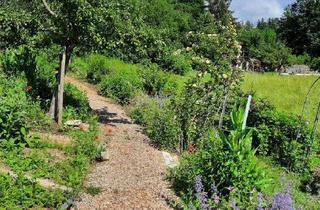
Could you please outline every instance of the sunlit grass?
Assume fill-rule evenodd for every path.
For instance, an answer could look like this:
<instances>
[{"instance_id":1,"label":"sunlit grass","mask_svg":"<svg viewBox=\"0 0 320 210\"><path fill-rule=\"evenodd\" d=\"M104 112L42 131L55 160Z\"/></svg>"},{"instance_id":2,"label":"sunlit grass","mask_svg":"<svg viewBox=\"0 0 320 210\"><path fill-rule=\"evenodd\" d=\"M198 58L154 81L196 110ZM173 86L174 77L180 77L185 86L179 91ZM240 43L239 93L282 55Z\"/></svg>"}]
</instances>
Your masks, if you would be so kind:
<instances>
[{"instance_id":1,"label":"sunlit grass","mask_svg":"<svg viewBox=\"0 0 320 210\"><path fill-rule=\"evenodd\" d=\"M301 115L303 104L308 91L313 82L317 79L317 76L282 76L275 73L245 73L241 88L246 92L254 92L256 96L261 97L267 98L279 111ZM308 121L312 124L315 118L317 105L319 104L320 100L320 80L319 82L312 91L308 99L308 105L304 115Z\"/></svg>"}]
</instances>

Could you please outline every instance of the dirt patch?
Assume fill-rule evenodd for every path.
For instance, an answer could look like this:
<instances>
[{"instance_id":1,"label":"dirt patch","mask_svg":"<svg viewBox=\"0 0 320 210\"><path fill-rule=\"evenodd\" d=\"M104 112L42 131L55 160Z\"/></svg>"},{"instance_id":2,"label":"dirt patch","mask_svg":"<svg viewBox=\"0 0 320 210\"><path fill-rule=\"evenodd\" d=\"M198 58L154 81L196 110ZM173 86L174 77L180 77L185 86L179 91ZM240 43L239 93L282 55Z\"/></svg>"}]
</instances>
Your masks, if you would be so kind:
<instances>
[{"instance_id":1,"label":"dirt patch","mask_svg":"<svg viewBox=\"0 0 320 210\"><path fill-rule=\"evenodd\" d=\"M67 136L61 134L43 133L31 133L31 135L39 136L41 140L47 142L51 144L62 146L68 146L72 144L73 140L73 139Z\"/></svg>"}]
</instances>

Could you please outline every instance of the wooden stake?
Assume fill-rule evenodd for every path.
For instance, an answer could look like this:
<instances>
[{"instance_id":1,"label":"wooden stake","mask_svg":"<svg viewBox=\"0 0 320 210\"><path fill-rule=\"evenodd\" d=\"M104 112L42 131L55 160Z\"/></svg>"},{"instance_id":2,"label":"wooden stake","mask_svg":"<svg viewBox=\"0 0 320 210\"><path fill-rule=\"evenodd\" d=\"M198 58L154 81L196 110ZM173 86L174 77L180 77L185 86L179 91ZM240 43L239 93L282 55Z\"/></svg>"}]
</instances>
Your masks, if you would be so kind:
<instances>
[{"instance_id":1,"label":"wooden stake","mask_svg":"<svg viewBox=\"0 0 320 210\"><path fill-rule=\"evenodd\" d=\"M242 128L244 130L246 127L247 120L250 108L252 97L253 96L249 95L246 106L244 117Z\"/></svg>"},{"instance_id":2,"label":"wooden stake","mask_svg":"<svg viewBox=\"0 0 320 210\"><path fill-rule=\"evenodd\" d=\"M58 95L57 93L57 110L56 121L60 127L62 124L63 104L64 85L65 70L66 64L66 47L63 48L61 63L59 74Z\"/></svg>"}]
</instances>

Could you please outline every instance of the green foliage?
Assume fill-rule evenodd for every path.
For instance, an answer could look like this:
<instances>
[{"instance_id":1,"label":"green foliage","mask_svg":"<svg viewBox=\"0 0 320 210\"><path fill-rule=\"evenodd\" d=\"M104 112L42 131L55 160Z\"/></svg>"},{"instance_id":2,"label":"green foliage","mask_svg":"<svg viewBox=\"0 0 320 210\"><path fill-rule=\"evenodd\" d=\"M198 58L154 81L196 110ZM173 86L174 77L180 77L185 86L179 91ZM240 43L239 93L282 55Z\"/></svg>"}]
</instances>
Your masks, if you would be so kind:
<instances>
[{"instance_id":1,"label":"green foliage","mask_svg":"<svg viewBox=\"0 0 320 210\"><path fill-rule=\"evenodd\" d=\"M116 65L113 69L111 73L105 76L99 86L100 93L105 96L111 97L121 104L128 104L133 97L139 92L143 89L143 85L142 80L139 76L137 66L128 64L122 63L118 61L121 65L118 69Z\"/></svg>"},{"instance_id":2,"label":"green foliage","mask_svg":"<svg viewBox=\"0 0 320 210\"><path fill-rule=\"evenodd\" d=\"M101 82L102 78L109 73L110 73L110 67L107 66L106 63L107 58L104 56L96 54L91 54L85 58L86 66L84 67L88 68L86 77L88 80L89 81L95 84Z\"/></svg>"},{"instance_id":3,"label":"green foliage","mask_svg":"<svg viewBox=\"0 0 320 210\"><path fill-rule=\"evenodd\" d=\"M248 126L253 127L254 129L254 143L260 153L266 155L271 155L280 164L291 170L301 172L305 171L307 169L306 165L309 155L305 152L311 149L311 131L302 119L296 116L288 116L278 112L265 100L258 100L253 102L248 120Z\"/></svg>"},{"instance_id":4,"label":"green foliage","mask_svg":"<svg viewBox=\"0 0 320 210\"><path fill-rule=\"evenodd\" d=\"M230 134L225 134L221 133L219 137L215 132L212 131L196 145L195 151L191 153L185 153L182 157L180 165L172 171L171 178L174 182L174 185L178 191L188 203L196 198L193 186L193 181L196 176L201 176L205 192L209 192L208 198L212 196L212 186L215 185L224 198L228 198L233 192L226 188L233 187L235 190L235 194L238 200L243 202L248 201L251 191L255 186L258 190L265 185L265 180L263 171L257 166L257 162L254 156L254 152L251 148L252 136L252 131L247 129L242 131L243 110L239 109L240 110L234 110L231 116L234 128L230 130Z\"/></svg>"},{"instance_id":5,"label":"green foliage","mask_svg":"<svg viewBox=\"0 0 320 210\"><path fill-rule=\"evenodd\" d=\"M190 59L185 55L178 52L172 52L168 51L170 52L165 53L160 63L161 63L161 67L176 74L184 75L192 70L192 63Z\"/></svg>"},{"instance_id":6,"label":"green foliage","mask_svg":"<svg viewBox=\"0 0 320 210\"><path fill-rule=\"evenodd\" d=\"M302 65L306 65L310 63L311 59L311 58L308 54L305 54L301 55L290 55L288 59L288 63L291 65L297 64Z\"/></svg>"},{"instance_id":7,"label":"green foliage","mask_svg":"<svg viewBox=\"0 0 320 210\"><path fill-rule=\"evenodd\" d=\"M28 209L34 207L42 207L57 206L62 204L65 200L65 195L60 191L46 190L41 187L37 184L27 179L20 176L16 178L12 178L8 175L0 174L0 183L1 181L0 190L1 195L0 198L0 208L9 209Z\"/></svg>"},{"instance_id":8,"label":"green foliage","mask_svg":"<svg viewBox=\"0 0 320 210\"><path fill-rule=\"evenodd\" d=\"M312 58L310 65L312 69L319 71L320 69L320 57L314 57L316 58Z\"/></svg>"},{"instance_id":9,"label":"green foliage","mask_svg":"<svg viewBox=\"0 0 320 210\"><path fill-rule=\"evenodd\" d=\"M253 58L261 61L261 67L269 71L273 71L279 69L282 65L287 65L290 60L292 62L293 57L291 54L291 50L287 47L286 47L284 43L278 39L276 31L270 27L266 27L261 29L259 28L254 28L250 26L242 28L239 33L239 40L243 48L244 55L244 59L248 60Z\"/></svg>"},{"instance_id":10,"label":"green foliage","mask_svg":"<svg viewBox=\"0 0 320 210\"><path fill-rule=\"evenodd\" d=\"M21 73L21 72L25 72L27 75L32 74L36 67L35 56L32 51L28 48L24 47L21 47L17 49L8 49L3 53L2 62L3 70L6 75L11 76L17 75Z\"/></svg>"},{"instance_id":11,"label":"green foliage","mask_svg":"<svg viewBox=\"0 0 320 210\"><path fill-rule=\"evenodd\" d=\"M156 112L155 112L149 125L147 125L147 131L148 135L152 140L153 143L157 146L162 149L169 149L174 151L178 151L179 149L180 132L180 127L175 117L175 113L167 107L162 107Z\"/></svg>"},{"instance_id":12,"label":"green foliage","mask_svg":"<svg viewBox=\"0 0 320 210\"><path fill-rule=\"evenodd\" d=\"M28 102L28 98L24 89L26 84L24 80L20 79L8 79L1 75L0 76L0 137L2 145L13 145L21 143L25 143L25 136L27 133L28 128L26 120L26 116L29 108L32 108Z\"/></svg>"},{"instance_id":13,"label":"green foliage","mask_svg":"<svg viewBox=\"0 0 320 210\"><path fill-rule=\"evenodd\" d=\"M39 33L40 20L35 18L29 13L23 10L13 6L10 7L6 5L1 5L0 10L0 50L3 50L9 47L17 47L23 45L30 44L34 44L34 41L38 39L37 37Z\"/></svg>"},{"instance_id":14,"label":"green foliage","mask_svg":"<svg viewBox=\"0 0 320 210\"><path fill-rule=\"evenodd\" d=\"M70 106L74 108L77 114L78 115L79 115L81 119L85 119L85 117L89 114L90 108L88 99L86 95L86 94L81 91L75 86L69 83L66 83L65 85L64 102L64 106Z\"/></svg>"},{"instance_id":15,"label":"green foliage","mask_svg":"<svg viewBox=\"0 0 320 210\"><path fill-rule=\"evenodd\" d=\"M320 56L320 42L318 38L320 34L319 30L320 26L320 1L304 1L300 0L295 2L288 7L284 14L284 17L280 21L280 25L279 29L280 35L289 47L293 49L295 53L300 55L304 53L307 53L314 57Z\"/></svg>"},{"instance_id":16,"label":"green foliage","mask_svg":"<svg viewBox=\"0 0 320 210\"><path fill-rule=\"evenodd\" d=\"M7 49L3 55L2 61L3 65L3 69L6 75L11 76L20 76L22 75L26 77L28 83L27 86L29 86L33 89L29 93L34 99L38 97L43 100L42 101L45 106L46 100L51 99L52 93L52 89L55 83L55 70L56 64L50 61L47 55L43 52L36 54L34 50L26 47L22 47L15 49Z\"/></svg>"}]
</instances>

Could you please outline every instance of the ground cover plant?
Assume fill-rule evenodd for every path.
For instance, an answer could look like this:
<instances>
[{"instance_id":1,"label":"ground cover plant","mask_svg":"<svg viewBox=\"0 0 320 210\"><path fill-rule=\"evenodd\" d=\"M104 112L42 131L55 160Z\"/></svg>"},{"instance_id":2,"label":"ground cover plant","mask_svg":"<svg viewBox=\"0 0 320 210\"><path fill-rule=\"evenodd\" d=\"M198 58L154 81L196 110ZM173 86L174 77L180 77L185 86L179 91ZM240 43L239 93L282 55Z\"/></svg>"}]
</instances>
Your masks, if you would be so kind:
<instances>
[{"instance_id":1,"label":"ground cover plant","mask_svg":"<svg viewBox=\"0 0 320 210\"><path fill-rule=\"evenodd\" d=\"M69 84L66 85L65 108L72 111L73 115L66 115L64 120L71 119L82 119L86 121L90 124L90 128L88 132L71 129L67 127L63 127L62 134L74 140L68 145L64 146L52 143L46 138L34 133L37 132L51 132L54 128L53 123L50 118L46 115L41 102L46 101L38 93L40 92L37 88L31 85L38 84L40 77L32 77L32 82L30 85L30 76L27 74L35 70L31 67L20 72L17 66L12 65L17 59L14 55L4 66L4 72L0 72L0 154L1 159L0 163L1 175L0 199L1 201L0 208L11 209L48 208L59 208L64 202L78 194L83 189L82 184L89 167L98 156L98 143L95 137L98 135L97 120L94 114L90 112L88 100L85 95L74 86ZM66 190L45 188L35 180L38 179L48 179L59 185L67 187L72 190ZM8 65L14 66L17 73L11 75L8 71ZM28 61L33 61L30 57ZM9 175L16 174L16 176Z\"/></svg>"}]
</instances>

